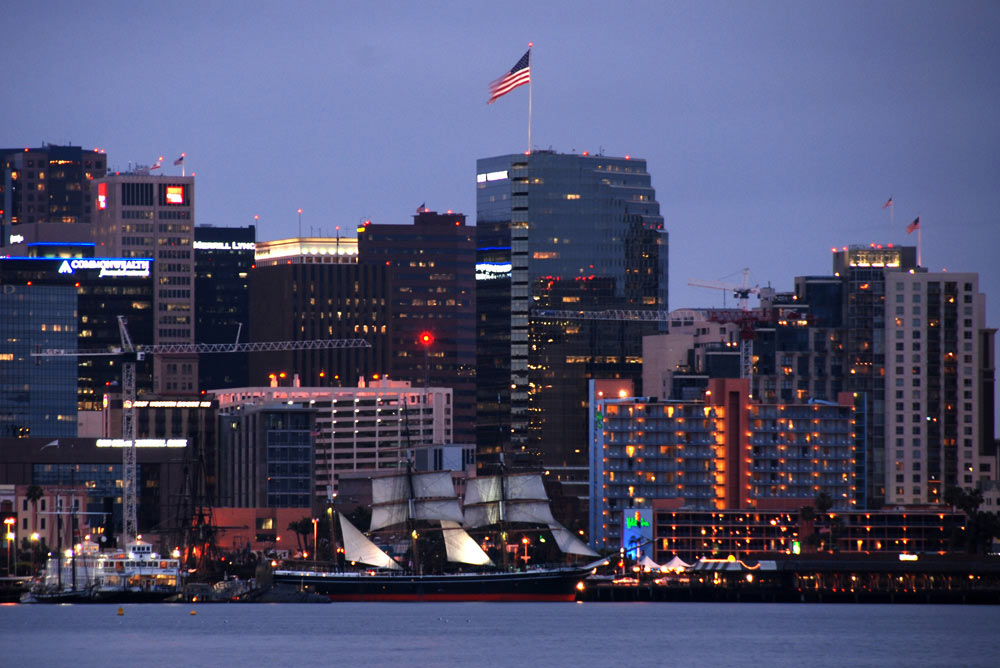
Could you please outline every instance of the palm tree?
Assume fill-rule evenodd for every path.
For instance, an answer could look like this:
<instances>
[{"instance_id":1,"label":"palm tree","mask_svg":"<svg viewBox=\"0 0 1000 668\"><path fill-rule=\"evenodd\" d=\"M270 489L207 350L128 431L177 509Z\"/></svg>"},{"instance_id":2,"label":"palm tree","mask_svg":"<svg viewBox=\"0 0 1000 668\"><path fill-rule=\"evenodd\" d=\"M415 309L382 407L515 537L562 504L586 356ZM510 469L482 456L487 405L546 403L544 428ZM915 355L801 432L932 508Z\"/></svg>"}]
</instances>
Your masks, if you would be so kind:
<instances>
[{"instance_id":1,"label":"palm tree","mask_svg":"<svg viewBox=\"0 0 1000 668\"><path fill-rule=\"evenodd\" d=\"M26 497L29 502L31 502L33 511L32 524L33 529L37 531L37 506L38 502L44 495L44 491L40 486L32 484L26 489Z\"/></svg>"}]
</instances>

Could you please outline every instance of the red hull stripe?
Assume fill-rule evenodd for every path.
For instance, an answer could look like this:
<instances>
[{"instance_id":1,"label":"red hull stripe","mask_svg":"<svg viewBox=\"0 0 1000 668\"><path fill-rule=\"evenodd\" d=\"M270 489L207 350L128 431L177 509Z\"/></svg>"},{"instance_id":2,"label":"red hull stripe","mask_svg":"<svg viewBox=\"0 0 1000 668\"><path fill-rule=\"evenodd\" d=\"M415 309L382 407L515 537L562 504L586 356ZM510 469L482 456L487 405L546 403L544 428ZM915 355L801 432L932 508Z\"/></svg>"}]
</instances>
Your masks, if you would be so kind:
<instances>
[{"instance_id":1,"label":"red hull stripe","mask_svg":"<svg viewBox=\"0 0 1000 668\"><path fill-rule=\"evenodd\" d=\"M333 594L327 595L333 601L352 601L356 602L369 601L404 602L437 601L466 602L499 601L522 602L574 602L576 594L513 594L499 593L497 594L375 594L370 595L354 594Z\"/></svg>"}]
</instances>

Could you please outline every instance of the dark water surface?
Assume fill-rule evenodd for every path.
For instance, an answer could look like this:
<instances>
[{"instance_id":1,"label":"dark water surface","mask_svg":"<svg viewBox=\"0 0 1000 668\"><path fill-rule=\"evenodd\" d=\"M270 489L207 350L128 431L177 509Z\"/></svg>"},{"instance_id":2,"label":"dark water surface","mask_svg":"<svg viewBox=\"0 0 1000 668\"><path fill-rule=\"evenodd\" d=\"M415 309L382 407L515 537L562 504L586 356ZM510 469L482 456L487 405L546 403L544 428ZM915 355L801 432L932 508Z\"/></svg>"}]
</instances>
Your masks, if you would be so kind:
<instances>
[{"instance_id":1,"label":"dark water surface","mask_svg":"<svg viewBox=\"0 0 1000 668\"><path fill-rule=\"evenodd\" d=\"M0 666L104 666L120 668L215 666L601 666L751 666L1000 666L1000 606L651 603L337 603L333 604L178 604L126 605L121 617L115 605L0 605Z\"/></svg>"}]
</instances>

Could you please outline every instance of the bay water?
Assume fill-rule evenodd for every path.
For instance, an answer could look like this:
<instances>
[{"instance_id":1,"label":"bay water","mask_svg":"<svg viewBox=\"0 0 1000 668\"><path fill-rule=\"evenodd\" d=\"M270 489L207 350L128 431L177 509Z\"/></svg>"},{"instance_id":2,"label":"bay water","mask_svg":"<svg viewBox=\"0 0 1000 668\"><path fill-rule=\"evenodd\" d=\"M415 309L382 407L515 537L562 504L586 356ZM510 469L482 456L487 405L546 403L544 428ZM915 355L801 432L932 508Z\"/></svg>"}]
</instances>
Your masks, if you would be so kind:
<instances>
[{"instance_id":1,"label":"bay water","mask_svg":"<svg viewBox=\"0 0 1000 668\"><path fill-rule=\"evenodd\" d=\"M639 664L645 666L1000 666L1000 606L698 603L335 603L331 604L164 604L119 606L111 605L0 605L0 666L102 666L106 667L275 666L615 666Z\"/></svg>"}]
</instances>

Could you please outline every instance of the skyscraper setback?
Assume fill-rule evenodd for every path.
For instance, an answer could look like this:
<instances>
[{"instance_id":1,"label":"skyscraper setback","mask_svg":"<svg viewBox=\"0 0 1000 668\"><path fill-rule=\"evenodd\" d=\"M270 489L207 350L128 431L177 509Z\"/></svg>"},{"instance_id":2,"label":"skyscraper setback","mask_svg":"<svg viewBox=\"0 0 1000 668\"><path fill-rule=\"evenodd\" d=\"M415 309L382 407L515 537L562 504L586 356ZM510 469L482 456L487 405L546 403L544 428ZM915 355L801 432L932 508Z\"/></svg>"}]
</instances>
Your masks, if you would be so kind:
<instances>
[{"instance_id":1,"label":"skyscraper setback","mask_svg":"<svg viewBox=\"0 0 1000 668\"><path fill-rule=\"evenodd\" d=\"M477 420L479 461L488 466L505 449L523 461L540 464L562 483L567 494L587 496L587 380L592 377L641 379L641 335L656 332L658 324L633 321L586 321L543 315L542 310L667 309L668 239L645 161L631 158L539 152L507 155L477 160Z\"/></svg>"}]
</instances>

